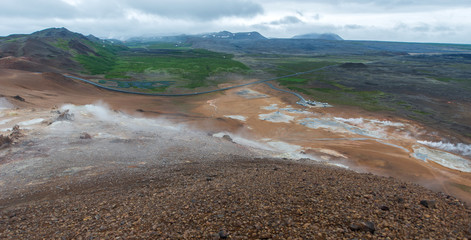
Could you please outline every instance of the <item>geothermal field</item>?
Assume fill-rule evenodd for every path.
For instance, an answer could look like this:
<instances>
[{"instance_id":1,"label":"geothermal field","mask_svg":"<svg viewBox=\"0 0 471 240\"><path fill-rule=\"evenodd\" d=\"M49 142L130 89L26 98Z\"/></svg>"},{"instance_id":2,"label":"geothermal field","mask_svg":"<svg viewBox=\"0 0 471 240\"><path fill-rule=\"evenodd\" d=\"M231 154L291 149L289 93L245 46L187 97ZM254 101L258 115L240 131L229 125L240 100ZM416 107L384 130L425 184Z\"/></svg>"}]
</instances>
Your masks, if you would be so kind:
<instances>
[{"instance_id":1,"label":"geothermal field","mask_svg":"<svg viewBox=\"0 0 471 240\"><path fill-rule=\"evenodd\" d=\"M64 28L45 30L28 35L14 35L0 39L0 238L5 239L471 239L471 111L469 76L471 60L467 45L447 45L321 40L268 39L256 34L233 34L245 39L213 39L207 36L181 36L165 39L170 42L141 41L117 43L71 32Z\"/></svg>"},{"instance_id":2,"label":"geothermal field","mask_svg":"<svg viewBox=\"0 0 471 240\"><path fill-rule=\"evenodd\" d=\"M345 107L304 107L296 104L289 94L278 92L263 85L239 88L208 96L169 98L127 95L109 92L75 81L69 83L73 88L61 89L59 85L64 79L57 75L30 73L14 70L1 70L3 95L22 96L0 98L0 131L5 136L18 135L9 146L4 145L1 150L0 203L4 213L1 228L3 237L24 236L48 237L61 236L71 237L85 235L98 237L111 236L182 238L186 236L206 237L221 234L233 237L294 236L316 236L320 238L346 236L393 236L409 238L431 236L428 231L437 224L458 236L466 233L465 228L449 225L450 213L463 226L469 226L469 210L451 195L469 203L471 196L466 187L471 185L470 145L437 143L434 130L401 118L352 110ZM325 204L340 208L332 212L316 213ZM433 236L449 236L450 232L437 229ZM420 201L432 201L437 207L425 207ZM399 179L383 178L361 173L367 173ZM412 225L405 228L403 217ZM32 226L39 228L33 232L26 229ZM406 182L416 183L435 192L423 188ZM70 233L75 228L78 235ZM300 228L306 232L296 232Z\"/></svg>"}]
</instances>

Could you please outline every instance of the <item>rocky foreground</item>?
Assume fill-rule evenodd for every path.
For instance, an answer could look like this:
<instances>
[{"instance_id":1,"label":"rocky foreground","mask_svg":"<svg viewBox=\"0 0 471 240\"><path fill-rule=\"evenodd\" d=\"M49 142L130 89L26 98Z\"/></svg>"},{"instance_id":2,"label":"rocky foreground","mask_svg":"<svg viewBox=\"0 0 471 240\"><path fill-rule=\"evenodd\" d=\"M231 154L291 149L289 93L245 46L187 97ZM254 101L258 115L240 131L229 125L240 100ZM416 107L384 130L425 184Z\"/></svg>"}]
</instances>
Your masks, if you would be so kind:
<instances>
[{"instance_id":1,"label":"rocky foreground","mask_svg":"<svg viewBox=\"0 0 471 240\"><path fill-rule=\"evenodd\" d=\"M471 239L471 210L455 198L439 193L435 193L418 186L393 179L358 173L328 166L296 163L276 160L258 159L249 160L230 157L233 159L216 162L178 164L165 168L137 169L135 173L118 176L101 176L86 183L64 187L46 187L33 194L14 197L0 201L0 239L158 239L162 238L181 239L381 239Z\"/></svg>"}]
</instances>

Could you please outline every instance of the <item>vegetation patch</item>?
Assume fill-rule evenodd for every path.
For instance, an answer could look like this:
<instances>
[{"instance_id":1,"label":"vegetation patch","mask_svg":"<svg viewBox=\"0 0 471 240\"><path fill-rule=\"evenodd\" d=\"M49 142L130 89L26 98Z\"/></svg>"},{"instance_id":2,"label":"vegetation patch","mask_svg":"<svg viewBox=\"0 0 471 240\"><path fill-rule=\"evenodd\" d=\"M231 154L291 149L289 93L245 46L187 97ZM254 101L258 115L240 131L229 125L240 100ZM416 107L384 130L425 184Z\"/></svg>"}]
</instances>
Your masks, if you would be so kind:
<instances>
[{"instance_id":1,"label":"vegetation patch","mask_svg":"<svg viewBox=\"0 0 471 240\"><path fill-rule=\"evenodd\" d=\"M89 41L85 41L87 45L92 47L95 50L96 54L84 55L79 55L75 56L75 60L79 62L89 73L94 75L99 74L105 74L112 70L116 66L118 57L117 56L118 52L126 49L125 47L114 45L107 44L103 45L95 43Z\"/></svg>"},{"instance_id":2,"label":"vegetation patch","mask_svg":"<svg viewBox=\"0 0 471 240\"><path fill-rule=\"evenodd\" d=\"M242 73L250 69L247 66L237 61L233 60L233 55L229 54L219 53L199 49L193 50L174 50L168 49L154 53L132 53L120 56L118 60L109 68L104 73L106 78L129 78L128 73L142 73L156 71L164 72L176 76L182 80L182 86L188 88L194 88L208 86L206 79L212 75L225 72L238 72Z\"/></svg>"},{"instance_id":3,"label":"vegetation patch","mask_svg":"<svg viewBox=\"0 0 471 240\"><path fill-rule=\"evenodd\" d=\"M57 41L51 44L63 50L68 51L70 50L69 43L70 42L64 39L60 38L56 40Z\"/></svg>"}]
</instances>

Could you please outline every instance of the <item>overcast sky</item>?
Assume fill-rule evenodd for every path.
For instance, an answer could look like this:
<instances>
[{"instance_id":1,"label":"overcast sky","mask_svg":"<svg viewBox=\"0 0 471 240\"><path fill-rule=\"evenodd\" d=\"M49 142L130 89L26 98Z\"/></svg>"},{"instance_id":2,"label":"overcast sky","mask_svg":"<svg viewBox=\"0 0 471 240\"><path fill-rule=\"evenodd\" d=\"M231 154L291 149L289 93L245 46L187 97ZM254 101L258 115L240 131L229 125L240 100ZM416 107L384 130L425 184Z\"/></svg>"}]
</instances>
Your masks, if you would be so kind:
<instances>
[{"instance_id":1,"label":"overcast sky","mask_svg":"<svg viewBox=\"0 0 471 240\"><path fill-rule=\"evenodd\" d=\"M149 36L204 33L226 30L234 32L247 31L257 31L268 37L291 37L298 34L331 32L338 34L345 39L354 40L373 40L396 41L427 42L471 43L471 0L0 0L0 35L4 36L15 33L29 33L49 27L65 27L72 31L79 32L86 35L91 34L104 38L114 38L123 39L134 36Z\"/></svg>"}]
</instances>

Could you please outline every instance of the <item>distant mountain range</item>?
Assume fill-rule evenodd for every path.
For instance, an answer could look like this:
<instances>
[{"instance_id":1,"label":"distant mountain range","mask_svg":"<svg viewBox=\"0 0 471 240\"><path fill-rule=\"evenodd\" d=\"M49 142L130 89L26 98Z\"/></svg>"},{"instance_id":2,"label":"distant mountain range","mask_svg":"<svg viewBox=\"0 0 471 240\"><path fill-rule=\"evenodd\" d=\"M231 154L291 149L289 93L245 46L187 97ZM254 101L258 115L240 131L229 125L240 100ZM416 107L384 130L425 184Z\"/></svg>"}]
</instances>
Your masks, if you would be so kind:
<instances>
[{"instance_id":1,"label":"distant mountain range","mask_svg":"<svg viewBox=\"0 0 471 240\"><path fill-rule=\"evenodd\" d=\"M197 35L203 38L216 39L220 39L241 40L255 40L268 39L260 34L261 33L255 32L245 32L233 33L226 31L220 31L222 32Z\"/></svg>"},{"instance_id":2,"label":"distant mountain range","mask_svg":"<svg viewBox=\"0 0 471 240\"><path fill-rule=\"evenodd\" d=\"M152 41L185 41L189 39L201 38L205 39L228 40L263 40L270 39L257 32L240 32L234 33L227 31L222 31L220 32L191 35L162 36L160 37L134 37L127 40L128 41L137 41L141 42ZM332 33L324 33L320 34L316 33L308 33L310 34L296 35L291 39L309 39L332 40L343 40L339 35Z\"/></svg>"},{"instance_id":3,"label":"distant mountain range","mask_svg":"<svg viewBox=\"0 0 471 240\"><path fill-rule=\"evenodd\" d=\"M331 40L344 40L339 35L332 33L325 33L321 34L315 33L308 33L310 34L297 35L292 38L293 39L314 39Z\"/></svg>"},{"instance_id":4,"label":"distant mountain range","mask_svg":"<svg viewBox=\"0 0 471 240\"><path fill-rule=\"evenodd\" d=\"M127 40L127 42L133 42L135 41L140 42L159 41L178 42L182 42L186 41L190 39L200 38L204 39L227 40L262 40L267 38L257 32L242 32L234 33L227 31L222 31L220 32L210 33L191 35L180 35L172 36L150 37L134 37Z\"/></svg>"},{"instance_id":5,"label":"distant mountain range","mask_svg":"<svg viewBox=\"0 0 471 240\"><path fill-rule=\"evenodd\" d=\"M112 67L116 62L116 55L123 50L130 50L127 46L140 47L153 42L182 43L193 48L200 48L214 51L237 54L358 54L405 55L411 53L462 53L471 51L471 45L430 44L368 41L341 41L341 37L333 33L299 35L292 38L276 39L269 39L256 32L247 32L233 33L226 31L195 35L183 35L163 37L139 37L130 39L125 42L114 40L104 40L91 35L85 36L79 33L72 32L64 28L50 28L29 34L16 34L5 37L0 37L0 68L12 68L38 72L51 71L62 71L83 72L84 68L89 69L97 68L102 70ZM94 75L101 71L90 71Z\"/></svg>"}]
</instances>

